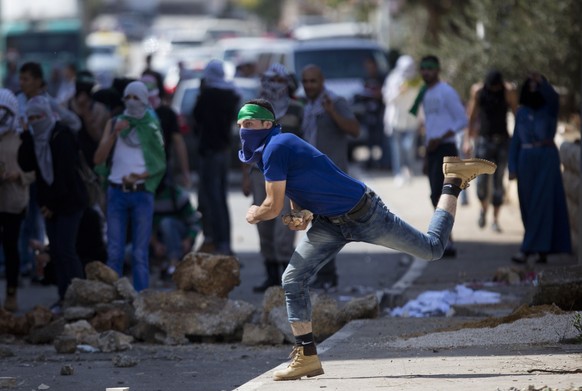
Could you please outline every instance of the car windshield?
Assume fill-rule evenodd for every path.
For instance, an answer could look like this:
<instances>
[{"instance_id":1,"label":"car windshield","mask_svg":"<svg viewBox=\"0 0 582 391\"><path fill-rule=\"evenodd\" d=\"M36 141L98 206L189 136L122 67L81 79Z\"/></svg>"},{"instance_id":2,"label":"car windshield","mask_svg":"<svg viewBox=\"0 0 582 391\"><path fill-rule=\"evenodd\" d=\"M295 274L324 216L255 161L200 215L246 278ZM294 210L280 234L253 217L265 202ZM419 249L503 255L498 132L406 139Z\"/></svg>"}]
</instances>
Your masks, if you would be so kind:
<instances>
[{"instance_id":1,"label":"car windshield","mask_svg":"<svg viewBox=\"0 0 582 391\"><path fill-rule=\"evenodd\" d=\"M349 78L362 79L366 77L366 70L364 66L365 59L371 56L375 60L378 65L379 71L383 74L388 74L388 65L386 57L382 51L365 48L360 49L356 48L352 49L333 49L304 50L300 50L295 53L295 69L303 69L306 65L315 64L321 68L326 79L340 79Z\"/></svg>"}]
</instances>

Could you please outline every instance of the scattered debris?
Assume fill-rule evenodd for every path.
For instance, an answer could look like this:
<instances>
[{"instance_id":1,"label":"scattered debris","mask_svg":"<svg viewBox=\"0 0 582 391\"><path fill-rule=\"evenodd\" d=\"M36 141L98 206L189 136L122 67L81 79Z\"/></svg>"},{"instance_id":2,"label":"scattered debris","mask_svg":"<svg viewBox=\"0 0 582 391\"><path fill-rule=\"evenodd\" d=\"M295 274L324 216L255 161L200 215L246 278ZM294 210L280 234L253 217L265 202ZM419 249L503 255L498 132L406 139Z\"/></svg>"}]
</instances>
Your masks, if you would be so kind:
<instances>
[{"instance_id":1,"label":"scattered debris","mask_svg":"<svg viewBox=\"0 0 582 391\"><path fill-rule=\"evenodd\" d=\"M74 374L74 368L70 365L63 365L65 366L61 367L60 374L63 376L70 376Z\"/></svg>"},{"instance_id":2,"label":"scattered debris","mask_svg":"<svg viewBox=\"0 0 582 391\"><path fill-rule=\"evenodd\" d=\"M457 285L453 291L449 290L441 291L426 291L419 295L416 300L411 300L402 307L397 307L389 311L390 315L396 317L410 317L451 316L454 314L453 305L484 304L495 304L500 302L500 293L492 292L481 290L474 290L462 285Z\"/></svg>"},{"instance_id":3,"label":"scattered debris","mask_svg":"<svg viewBox=\"0 0 582 391\"><path fill-rule=\"evenodd\" d=\"M138 359L127 355L121 354L116 354L112 359L112 361L115 367L126 368L135 366L139 363Z\"/></svg>"}]
</instances>

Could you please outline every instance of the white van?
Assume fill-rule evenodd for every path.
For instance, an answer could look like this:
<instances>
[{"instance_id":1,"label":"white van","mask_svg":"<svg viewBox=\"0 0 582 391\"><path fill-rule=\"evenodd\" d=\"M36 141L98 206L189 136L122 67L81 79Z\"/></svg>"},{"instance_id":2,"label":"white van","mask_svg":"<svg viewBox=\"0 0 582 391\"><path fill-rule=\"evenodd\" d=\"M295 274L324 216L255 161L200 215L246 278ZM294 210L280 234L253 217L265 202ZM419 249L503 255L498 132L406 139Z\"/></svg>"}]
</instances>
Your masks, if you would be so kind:
<instances>
[{"instance_id":1,"label":"white van","mask_svg":"<svg viewBox=\"0 0 582 391\"><path fill-rule=\"evenodd\" d=\"M320 67L324 75L326 86L332 91L351 102L356 94L363 90L365 80L367 76L364 64L366 58L373 58L378 66L378 70L382 75L387 75L389 71L387 52L380 44L373 40L352 38L338 38L316 40L298 41L286 40L276 41L265 47L258 55L257 61L261 69L267 69L271 63L281 63L285 65L288 71L295 74L300 85L301 70L307 65L314 64ZM299 97L303 94L301 87L298 92Z\"/></svg>"}]
</instances>

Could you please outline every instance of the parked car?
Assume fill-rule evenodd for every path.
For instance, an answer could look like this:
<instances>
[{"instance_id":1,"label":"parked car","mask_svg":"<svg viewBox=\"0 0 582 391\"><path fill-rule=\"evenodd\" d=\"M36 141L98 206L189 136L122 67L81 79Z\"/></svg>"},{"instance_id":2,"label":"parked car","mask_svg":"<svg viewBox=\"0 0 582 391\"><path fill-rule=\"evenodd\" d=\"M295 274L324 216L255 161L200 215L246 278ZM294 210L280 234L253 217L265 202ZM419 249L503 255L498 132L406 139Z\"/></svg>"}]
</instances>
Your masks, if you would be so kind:
<instances>
[{"instance_id":1,"label":"parked car","mask_svg":"<svg viewBox=\"0 0 582 391\"><path fill-rule=\"evenodd\" d=\"M200 78L185 80L179 83L173 96L171 106L178 115L181 133L185 136L190 162L190 166L193 170L197 168L197 161L196 161L198 141L193 128L192 114L196 100L200 92ZM233 81L241 96L239 106L242 106L246 101L258 97L260 84L258 79L252 78L234 78ZM238 159L238 151L240 148L240 141L238 127L235 123L232 129L232 156L231 163L233 168L240 166Z\"/></svg>"}]
</instances>

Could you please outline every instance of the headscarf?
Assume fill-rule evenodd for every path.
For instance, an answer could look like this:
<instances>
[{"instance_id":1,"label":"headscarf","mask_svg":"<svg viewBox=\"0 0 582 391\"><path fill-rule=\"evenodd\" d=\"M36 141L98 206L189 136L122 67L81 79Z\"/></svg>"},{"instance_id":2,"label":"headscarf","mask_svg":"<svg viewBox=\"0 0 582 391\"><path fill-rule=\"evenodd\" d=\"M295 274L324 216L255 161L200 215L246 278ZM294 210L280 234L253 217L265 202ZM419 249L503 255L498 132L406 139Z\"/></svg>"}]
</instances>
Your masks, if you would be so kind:
<instances>
[{"instance_id":1,"label":"headscarf","mask_svg":"<svg viewBox=\"0 0 582 391\"><path fill-rule=\"evenodd\" d=\"M151 106L155 109L159 107L161 103L160 92L158 87L156 78L152 75L148 74L144 74L140 80L146 85L148 92L148 99Z\"/></svg>"},{"instance_id":2,"label":"headscarf","mask_svg":"<svg viewBox=\"0 0 582 391\"><path fill-rule=\"evenodd\" d=\"M18 122L16 119L18 112L18 105L17 98L11 90L3 88L0 88L0 106L2 106L0 109L0 136L6 132L14 130L18 130Z\"/></svg>"},{"instance_id":3,"label":"headscarf","mask_svg":"<svg viewBox=\"0 0 582 391\"><path fill-rule=\"evenodd\" d=\"M32 129L33 133L35 153L42 178L51 186L54 179L52 154L49 143L52 135L52 131L56 123L49 101L46 97L40 95L32 98L26 103L26 113L27 117L34 115L39 115L43 117L34 121L29 121L29 125Z\"/></svg>"},{"instance_id":4,"label":"headscarf","mask_svg":"<svg viewBox=\"0 0 582 391\"><path fill-rule=\"evenodd\" d=\"M413 57L407 55L403 55L398 58L395 68L390 73L386 81L386 85L385 98L390 101L400 94L400 90L403 85L414 80L420 82Z\"/></svg>"},{"instance_id":5,"label":"headscarf","mask_svg":"<svg viewBox=\"0 0 582 391\"><path fill-rule=\"evenodd\" d=\"M230 90L229 89L235 90L234 83L225 80L225 74L222 60L212 59L206 66L203 72L202 78L204 82L205 87Z\"/></svg>"},{"instance_id":6,"label":"headscarf","mask_svg":"<svg viewBox=\"0 0 582 391\"><path fill-rule=\"evenodd\" d=\"M532 78L528 77L524 82L522 86L520 94L519 103L524 106L528 107L534 110L537 110L544 106L546 103L545 99L540 90L540 83L536 83L536 87L534 91L530 91L530 83L534 81Z\"/></svg>"},{"instance_id":7,"label":"headscarf","mask_svg":"<svg viewBox=\"0 0 582 391\"><path fill-rule=\"evenodd\" d=\"M132 147L138 147L142 149L143 154L147 171L149 175L145 182L146 190L154 193L162 178L166 168L166 160L164 148L164 142L159 121L152 110L148 110L149 105L147 88L143 82L139 81L135 81L128 84L124 92L124 97L128 95L134 95L138 97L138 100L126 100L126 111L119 116L119 120L126 120L130 126L122 130L119 134L123 142Z\"/></svg>"},{"instance_id":8,"label":"headscarf","mask_svg":"<svg viewBox=\"0 0 582 391\"><path fill-rule=\"evenodd\" d=\"M239 160L244 163L249 164L257 163L261 158L265 146L272 136L281 133L281 125L276 125L267 129L254 129L240 128L241 150L238 151ZM262 120L275 122L275 119L271 111L259 105L247 103L239 110L238 117L238 122L248 119Z\"/></svg>"},{"instance_id":9,"label":"headscarf","mask_svg":"<svg viewBox=\"0 0 582 391\"><path fill-rule=\"evenodd\" d=\"M137 119L143 118L149 106L148 93L147 88L143 82L139 81L133 81L126 86L123 96L126 109L125 108L124 115ZM139 100L131 99L125 99L128 95L132 95L136 96Z\"/></svg>"},{"instance_id":10,"label":"headscarf","mask_svg":"<svg viewBox=\"0 0 582 391\"><path fill-rule=\"evenodd\" d=\"M96 80L94 76L91 72L87 71L81 71L76 75L75 82L75 96L77 96L81 93L85 93L91 97L94 88L96 84Z\"/></svg>"},{"instance_id":11,"label":"headscarf","mask_svg":"<svg viewBox=\"0 0 582 391\"><path fill-rule=\"evenodd\" d=\"M289 106L290 99L289 92L289 76L285 67L281 64L277 63L273 63L266 72L264 72L261 78L261 87L259 96L269 101L273 107L276 119L281 119L286 113ZM284 82L272 80L277 77L286 79L287 80Z\"/></svg>"}]
</instances>

